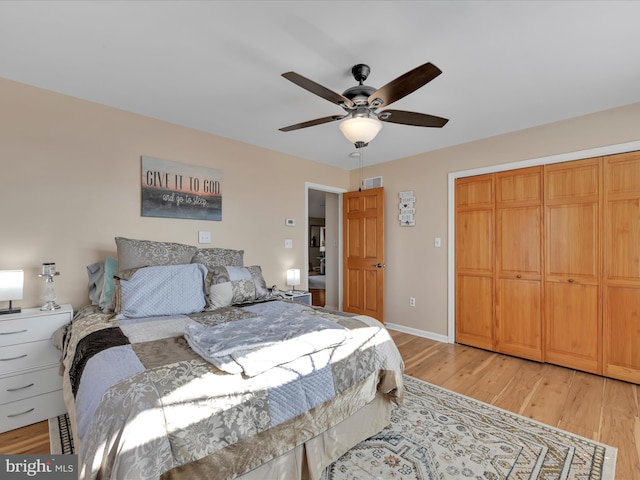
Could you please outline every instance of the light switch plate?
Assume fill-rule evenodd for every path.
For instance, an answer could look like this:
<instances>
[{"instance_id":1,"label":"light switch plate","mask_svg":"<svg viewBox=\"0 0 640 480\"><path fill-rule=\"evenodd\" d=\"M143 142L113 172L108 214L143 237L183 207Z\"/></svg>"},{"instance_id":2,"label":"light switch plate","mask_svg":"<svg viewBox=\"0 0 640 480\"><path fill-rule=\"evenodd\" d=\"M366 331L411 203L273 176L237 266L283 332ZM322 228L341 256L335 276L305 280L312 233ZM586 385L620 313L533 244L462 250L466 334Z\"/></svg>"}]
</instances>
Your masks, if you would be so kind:
<instances>
[{"instance_id":1,"label":"light switch plate","mask_svg":"<svg viewBox=\"0 0 640 480\"><path fill-rule=\"evenodd\" d=\"M295 219L288 218L290 219L285 219L285 225L288 226L295 226L296 224L296 223Z\"/></svg>"},{"instance_id":2,"label":"light switch plate","mask_svg":"<svg viewBox=\"0 0 640 480\"><path fill-rule=\"evenodd\" d=\"M211 242L211 232L207 231L199 231L198 234L198 243L201 244L210 244Z\"/></svg>"},{"instance_id":3,"label":"light switch plate","mask_svg":"<svg viewBox=\"0 0 640 480\"><path fill-rule=\"evenodd\" d=\"M290 239L285 239L285 248L293 248L293 241Z\"/></svg>"}]
</instances>

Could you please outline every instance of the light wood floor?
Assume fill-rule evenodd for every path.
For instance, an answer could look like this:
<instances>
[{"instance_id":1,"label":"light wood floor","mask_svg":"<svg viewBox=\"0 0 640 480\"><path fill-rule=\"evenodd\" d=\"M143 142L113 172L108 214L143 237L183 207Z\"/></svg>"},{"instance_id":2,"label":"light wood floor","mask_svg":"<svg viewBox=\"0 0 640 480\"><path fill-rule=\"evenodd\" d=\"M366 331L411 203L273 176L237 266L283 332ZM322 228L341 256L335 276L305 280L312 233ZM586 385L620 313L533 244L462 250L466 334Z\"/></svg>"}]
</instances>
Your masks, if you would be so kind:
<instances>
[{"instance_id":1,"label":"light wood floor","mask_svg":"<svg viewBox=\"0 0 640 480\"><path fill-rule=\"evenodd\" d=\"M616 480L640 480L640 386L547 364L542 364L459 345L442 343L398 332L390 331L405 361L405 373L412 376L553 426L617 447L618 455L616 470ZM32 453L36 454L49 453L49 443L47 421L0 434L0 453Z\"/></svg>"},{"instance_id":2,"label":"light wood floor","mask_svg":"<svg viewBox=\"0 0 640 480\"><path fill-rule=\"evenodd\" d=\"M547 424L618 448L616 471L616 480L640 480L640 428L639 385L632 384L552 365L539 363L455 344L446 344L398 332L390 331L405 361L405 373L414 377Z\"/></svg>"}]
</instances>

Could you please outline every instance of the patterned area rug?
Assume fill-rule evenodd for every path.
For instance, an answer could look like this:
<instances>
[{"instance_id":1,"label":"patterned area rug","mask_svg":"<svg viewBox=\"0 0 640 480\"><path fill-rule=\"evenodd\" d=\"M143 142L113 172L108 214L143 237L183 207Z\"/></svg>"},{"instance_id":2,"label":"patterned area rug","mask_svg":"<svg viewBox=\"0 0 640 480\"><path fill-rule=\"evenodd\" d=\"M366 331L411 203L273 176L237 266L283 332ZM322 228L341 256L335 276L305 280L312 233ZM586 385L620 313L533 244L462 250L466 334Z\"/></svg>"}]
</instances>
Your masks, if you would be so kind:
<instances>
[{"instance_id":1,"label":"patterned area rug","mask_svg":"<svg viewBox=\"0 0 640 480\"><path fill-rule=\"evenodd\" d=\"M391 424L379 434L359 443L326 469L321 480L427 480L462 479L485 480L511 479L546 480L614 480L617 449L543 424L435 386L405 375L406 392L404 405L393 408ZM63 416L49 420L52 453L74 453L67 417Z\"/></svg>"}]
</instances>

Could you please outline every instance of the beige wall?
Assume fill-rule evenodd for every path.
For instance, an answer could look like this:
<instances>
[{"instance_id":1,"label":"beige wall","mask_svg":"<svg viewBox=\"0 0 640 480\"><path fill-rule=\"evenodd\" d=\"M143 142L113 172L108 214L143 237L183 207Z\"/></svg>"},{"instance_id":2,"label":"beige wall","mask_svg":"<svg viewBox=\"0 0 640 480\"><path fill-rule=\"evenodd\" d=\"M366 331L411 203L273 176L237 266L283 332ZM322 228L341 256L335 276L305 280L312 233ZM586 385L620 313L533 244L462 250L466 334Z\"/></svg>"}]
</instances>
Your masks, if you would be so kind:
<instances>
[{"instance_id":1,"label":"beige wall","mask_svg":"<svg viewBox=\"0 0 640 480\"><path fill-rule=\"evenodd\" d=\"M448 173L499 164L521 161L640 140L640 103L632 105L465 144L365 168L363 178L382 175L386 198L385 205L386 220L385 229L386 262L385 285L385 321L438 336L447 336L447 285ZM416 227L400 227L398 219L399 191L414 190L416 198ZM351 189L356 188L359 180L359 171L351 171ZM434 248L434 237L442 237L442 248ZM409 307L409 297L416 297L416 307ZM374 140L367 148L376 148Z\"/></svg>"},{"instance_id":2,"label":"beige wall","mask_svg":"<svg viewBox=\"0 0 640 480\"><path fill-rule=\"evenodd\" d=\"M18 305L27 308L41 304L42 280L37 277L43 261L55 261L62 275L55 280L59 303L72 303L76 308L88 302L85 266L115 252L114 236L182 242L197 245L197 230L212 231L212 246L245 249L245 263L262 265L267 283L286 287L286 269L294 266L304 271L306 240L304 209L305 182L355 190L360 172L342 170L1 79L0 83L0 269L25 269L25 298ZM640 140L640 103L624 107L364 168L363 178L382 175L386 194L386 322L438 336L447 336L447 178L451 172ZM219 169L223 171L223 220L218 222L140 217L140 156L144 155ZM416 196L416 227L400 227L398 220L398 191L413 190ZM294 249L284 249L284 238L293 238ZM296 218L296 227L285 227L285 218ZM433 247L433 238L442 237L442 248ZM416 297L416 307L409 307L409 296Z\"/></svg>"},{"instance_id":3,"label":"beige wall","mask_svg":"<svg viewBox=\"0 0 640 480\"><path fill-rule=\"evenodd\" d=\"M0 269L25 269L24 299L14 305L25 307L41 306L43 281L37 277L43 262L55 261L61 274L55 282L59 303L71 303L75 308L88 303L86 265L116 254L114 236L178 242L197 245L198 230L212 232L212 246L244 249L246 265L261 264L267 282L285 288L286 268L299 267L304 273L306 249L305 181L347 189L349 178L347 171L275 152L9 81L0 80ZM222 222L141 217L140 159L143 155L222 170L223 206ZM284 238L293 239L294 249L284 249ZM296 218L296 227L285 227L285 218Z\"/></svg>"}]
</instances>

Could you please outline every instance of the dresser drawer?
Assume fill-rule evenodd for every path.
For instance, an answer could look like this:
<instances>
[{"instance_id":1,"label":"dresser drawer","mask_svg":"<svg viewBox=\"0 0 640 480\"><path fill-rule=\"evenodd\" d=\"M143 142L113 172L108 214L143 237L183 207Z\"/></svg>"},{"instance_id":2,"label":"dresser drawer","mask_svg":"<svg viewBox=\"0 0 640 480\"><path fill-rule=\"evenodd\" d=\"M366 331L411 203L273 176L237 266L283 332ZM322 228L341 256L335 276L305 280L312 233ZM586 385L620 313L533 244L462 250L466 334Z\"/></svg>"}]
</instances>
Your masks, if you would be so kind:
<instances>
[{"instance_id":1,"label":"dresser drawer","mask_svg":"<svg viewBox=\"0 0 640 480\"><path fill-rule=\"evenodd\" d=\"M8 377L0 378L0 405L30 397L39 395L62 389L62 378L58 372L58 366L34 371Z\"/></svg>"},{"instance_id":2,"label":"dresser drawer","mask_svg":"<svg viewBox=\"0 0 640 480\"><path fill-rule=\"evenodd\" d=\"M59 390L45 394L6 404L0 407L0 432L3 432L42 421L62 414L66 412L62 392L63 391Z\"/></svg>"},{"instance_id":3,"label":"dresser drawer","mask_svg":"<svg viewBox=\"0 0 640 480\"><path fill-rule=\"evenodd\" d=\"M62 309L54 313L50 312L41 312L37 309L25 309L21 314L11 315L12 319L4 319L0 318L0 347L16 344L49 339L59 327L70 322L72 315L70 309Z\"/></svg>"},{"instance_id":4,"label":"dresser drawer","mask_svg":"<svg viewBox=\"0 0 640 480\"><path fill-rule=\"evenodd\" d=\"M40 341L2 347L0 347L0 375L38 367L58 364L62 354L52 343L50 339Z\"/></svg>"}]
</instances>

